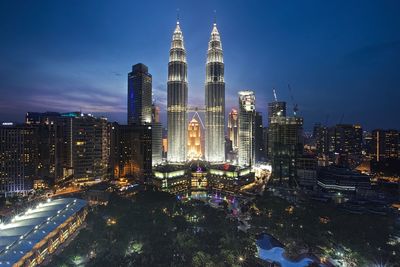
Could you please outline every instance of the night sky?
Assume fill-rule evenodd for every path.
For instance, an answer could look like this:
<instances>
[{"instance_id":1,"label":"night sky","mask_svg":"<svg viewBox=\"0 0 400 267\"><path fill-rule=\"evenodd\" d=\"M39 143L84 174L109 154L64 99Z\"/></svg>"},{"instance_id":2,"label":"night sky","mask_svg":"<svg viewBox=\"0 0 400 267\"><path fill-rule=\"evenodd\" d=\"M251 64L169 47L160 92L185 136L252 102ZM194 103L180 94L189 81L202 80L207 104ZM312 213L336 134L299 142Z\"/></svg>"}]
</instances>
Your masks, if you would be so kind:
<instances>
[{"instance_id":1,"label":"night sky","mask_svg":"<svg viewBox=\"0 0 400 267\"><path fill-rule=\"evenodd\" d=\"M180 9L181 26L184 35L188 61L189 104L200 106L204 101L204 85L206 52L215 10L224 51L227 110L237 105L237 91L247 89L255 90L257 101L257 110L266 115L267 102L273 101L272 88L276 88L279 100L286 100L291 108L292 104L287 84L290 83L295 101L299 106L307 131L317 122L337 124L343 115L343 123L360 123L365 129L382 128L400 128L400 113L398 107L400 99L400 1L234 1L103 1L99 0L55 1L5 1L0 1L0 121L22 121L26 111L81 111L106 116L111 120L126 123L126 105L127 75L132 65L141 62L149 66L149 70L153 76L153 94L162 111L165 124L166 87L168 56L172 34L176 19L176 8Z\"/></svg>"}]
</instances>

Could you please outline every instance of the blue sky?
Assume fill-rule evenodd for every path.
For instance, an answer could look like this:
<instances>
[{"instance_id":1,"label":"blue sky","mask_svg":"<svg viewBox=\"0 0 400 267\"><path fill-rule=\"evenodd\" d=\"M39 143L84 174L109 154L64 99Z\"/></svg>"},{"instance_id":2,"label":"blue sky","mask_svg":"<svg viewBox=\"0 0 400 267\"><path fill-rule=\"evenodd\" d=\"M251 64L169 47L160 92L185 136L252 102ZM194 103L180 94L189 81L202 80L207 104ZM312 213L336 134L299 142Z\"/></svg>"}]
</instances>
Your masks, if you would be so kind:
<instances>
[{"instance_id":1,"label":"blue sky","mask_svg":"<svg viewBox=\"0 0 400 267\"><path fill-rule=\"evenodd\" d=\"M239 1L235 0L217 1L107 1L100 0L62 1L6 1L0 1L0 121L22 121L26 111L68 111L80 109L84 112L105 115L111 120L126 122L126 105L127 75L133 64L140 62L148 65L153 77L153 93L164 114L165 112L168 53L176 18L176 8L180 9L181 24L184 35L188 61L189 101L191 105L199 106L203 104L206 50L214 15L213 10L217 10L217 20L224 51L227 110L237 105L237 91L247 89L255 90L257 101L257 109L266 116L266 103L273 100L272 87L276 88L279 100L286 100L291 108L292 103L287 86L290 82L295 102L299 105L301 115L305 118L306 129L310 129L315 122L334 124L339 122L343 114L343 123L359 123L367 129L378 128L400 128L398 105L400 97L400 1Z\"/></svg>"}]
</instances>

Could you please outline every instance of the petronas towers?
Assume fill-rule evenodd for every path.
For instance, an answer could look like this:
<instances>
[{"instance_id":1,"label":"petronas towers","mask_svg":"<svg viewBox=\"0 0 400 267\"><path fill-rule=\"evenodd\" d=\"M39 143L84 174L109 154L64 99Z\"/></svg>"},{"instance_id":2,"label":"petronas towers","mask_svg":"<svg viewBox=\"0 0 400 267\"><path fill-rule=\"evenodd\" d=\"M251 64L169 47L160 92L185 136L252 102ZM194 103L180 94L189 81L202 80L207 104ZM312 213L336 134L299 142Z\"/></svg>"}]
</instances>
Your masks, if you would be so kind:
<instances>
[{"instance_id":1,"label":"petronas towers","mask_svg":"<svg viewBox=\"0 0 400 267\"><path fill-rule=\"evenodd\" d=\"M167 99L168 129L168 161L178 163L187 161L187 150L188 138L187 134L188 124L188 90L187 73L186 52L184 47L183 34L178 20L172 39L168 66ZM205 160L211 162L221 162L225 161L224 135L225 121L225 92L224 69L222 45L216 23L214 22L208 46L206 68L205 91Z\"/></svg>"},{"instance_id":2,"label":"petronas towers","mask_svg":"<svg viewBox=\"0 0 400 267\"><path fill-rule=\"evenodd\" d=\"M186 160L187 133L188 119L187 115L188 107L188 92L187 73L186 52L184 46L183 34L180 28L179 22L178 20L173 34L169 58L168 71L167 93L168 137L168 161L173 162L185 162Z\"/></svg>"},{"instance_id":3,"label":"petronas towers","mask_svg":"<svg viewBox=\"0 0 400 267\"><path fill-rule=\"evenodd\" d=\"M206 110L205 117L206 132L205 147L205 160L211 162L221 162L225 161L224 133L225 117L225 93L224 68L222 46L219 33L215 22L214 24L208 46L206 69L205 94L205 106Z\"/></svg>"}]
</instances>

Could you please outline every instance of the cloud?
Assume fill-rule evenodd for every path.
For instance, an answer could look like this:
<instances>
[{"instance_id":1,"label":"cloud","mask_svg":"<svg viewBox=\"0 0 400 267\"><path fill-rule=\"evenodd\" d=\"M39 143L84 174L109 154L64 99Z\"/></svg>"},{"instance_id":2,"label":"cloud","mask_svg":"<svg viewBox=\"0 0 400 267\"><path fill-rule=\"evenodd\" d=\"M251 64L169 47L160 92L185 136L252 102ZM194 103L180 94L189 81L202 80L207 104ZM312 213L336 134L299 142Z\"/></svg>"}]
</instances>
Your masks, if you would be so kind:
<instances>
[{"instance_id":1,"label":"cloud","mask_svg":"<svg viewBox=\"0 0 400 267\"><path fill-rule=\"evenodd\" d=\"M34 89L30 92L22 97L14 97L12 100L8 97L0 100L0 106L12 112L13 111L17 112L38 111L58 111L63 112L81 110L86 113L117 113L126 112L125 96L120 96L100 89L92 88L81 88L77 87L73 88L66 87L64 88L58 88L53 91L46 88ZM23 91L28 92L28 88Z\"/></svg>"},{"instance_id":2,"label":"cloud","mask_svg":"<svg viewBox=\"0 0 400 267\"><path fill-rule=\"evenodd\" d=\"M365 46L355 50L349 53L345 56L345 64L358 64L356 65L362 64L373 63L381 59L387 60L387 58L392 58L392 56L399 55L400 51L400 41L392 41L390 42L383 42Z\"/></svg>"}]
</instances>

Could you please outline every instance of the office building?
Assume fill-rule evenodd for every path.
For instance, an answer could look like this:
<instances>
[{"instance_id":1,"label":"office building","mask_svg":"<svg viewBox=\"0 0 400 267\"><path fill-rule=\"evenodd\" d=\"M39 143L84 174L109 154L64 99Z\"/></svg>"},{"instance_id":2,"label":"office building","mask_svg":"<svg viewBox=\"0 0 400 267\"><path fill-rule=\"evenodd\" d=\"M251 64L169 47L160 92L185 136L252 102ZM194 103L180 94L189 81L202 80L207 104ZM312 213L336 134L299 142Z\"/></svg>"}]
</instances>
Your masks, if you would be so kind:
<instances>
[{"instance_id":1,"label":"office building","mask_svg":"<svg viewBox=\"0 0 400 267\"><path fill-rule=\"evenodd\" d=\"M12 123L3 123L0 127L0 194L8 195L11 194L27 194L33 187L33 182L37 177L39 143L38 132L38 128L27 125L15 125Z\"/></svg>"},{"instance_id":2,"label":"office building","mask_svg":"<svg viewBox=\"0 0 400 267\"><path fill-rule=\"evenodd\" d=\"M110 148L110 139L108 130L109 128L106 118L97 118L89 114L84 114L80 112L61 113L63 128L64 126L63 137L64 143L62 161L63 159L63 177L73 176L75 182L83 182L95 179L101 179L106 178L108 167Z\"/></svg>"},{"instance_id":3,"label":"office building","mask_svg":"<svg viewBox=\"0 0 400 267\"><path fill-rule=\"evenodd\" d=\"M154 166L162 163L163 144L162 143L162 125L160 121L160 108L157 106L153 105L152 110L152 121L151 125L152 137L152 165Z\"/></svg>"},{"instance_id":4,"label":"office building","mask_svg":"<svg viewBox=\"0 0 400 267\"><path fill-rule=\"evenodd\" d=\"M373 159L379 162L384 159L396 159L400 157L399 152L400 154L400 136L399 131L391 129L387 130L377 129L372 131L372 139L369 153Z\"/></svg>"},{"instance_id":5,"label":"office building","mask_svg":"<svg viewBox=\"0 0 400 267\"><path fill-rule=\"evenodd\" d=\"M132 71L128 75L128 124L146 124L151 123L152 113L152 76L148 72L148 67L141 63L132 66Z\"/></svg>"},{"instance_id":6,"label":"office building","mask_svg":"<svg viewBox=\"0 0 400 267\"><path fill-rule=\"evenodd\" d=\"M146 182L150 181L152 174L152 130L150 125L119 125L114 122L113 143L115 144L112 148L111 155L114 164L113 168L114 178L124 178Z\"/></svg>"},{"instance_id":7,"label":"office building","mask_svg":"<svg viewBox=\"0 0 400 267\"><path fill-rule=\"evenodd\" d=\"M325 127L318 124L314 128L314 132L316 143L316 147L317 153L321 156L326 156L329 160L337 165L340 165L346 167L356 165L358 164L361 158L363 146L363 132L361 126L348 124L340 124L330 127Z\"/></svg>"},{"instance_id":8,"label":"office building","mask_svg":"<svg viewBox=\"0 0 400 267\"><path fill-rule=\"evenodd\" d=\"M255 96L253 91L239 91L239 98L238 131L239 136L238 151L238 164L241 166L252 166L255 162L255 104Z\"/></svg>"},{"instance_id":9,"label":"office building","mask_svg":"<svg viewBox=\"0 0 400 267\"><path fill-rule=\"evenodd\" d=\"M34 112L28 112L25 117L25 123L38 129L39 144L38 159L38 176L48 184L52 184L56 183L63 178L63 159L62 161L64 143L63 134L64 129L60 113L56 112L46 112L42 113Z\"/></svg>"},{"instance_id":10,"label":"office building","mask_svg":"<svg viewBox=\"0 0 400 267\"><path fill-rule=\"evenodd\" d=\"M228 116L228 127L227 125L228 133L228 137L229 139L232 143L232 149L233 151L237 151L238 147L238 112L236 109L232 108L232 109Z\"/></svg>"},{"instance_id":11,"label":"office building","mask_svg":"<svg viewBox=\"0 0 400 267\"><path fill-rule=\"evenodd\" d=\"M260 112L256 112L255 117L255 161L257 162L261 162L265 160L266 156L264 145L263 131L264 127L263 126L262 115Z\"/></svg>"},{"instance_id":12,"label":"office building","mask_svg":"<svg viewBox=\"0 0 400 267\"><path fill-rule=\"evenodd\" d=\"M271 123L269 127L269 149L271 150L272 170L272 177L275 182L284 183L288 183L289 186L296 186L296 160L303 155L303 119L299 117L291 117L275 116L271 118Z\"/></svg>"}]
</instances>

